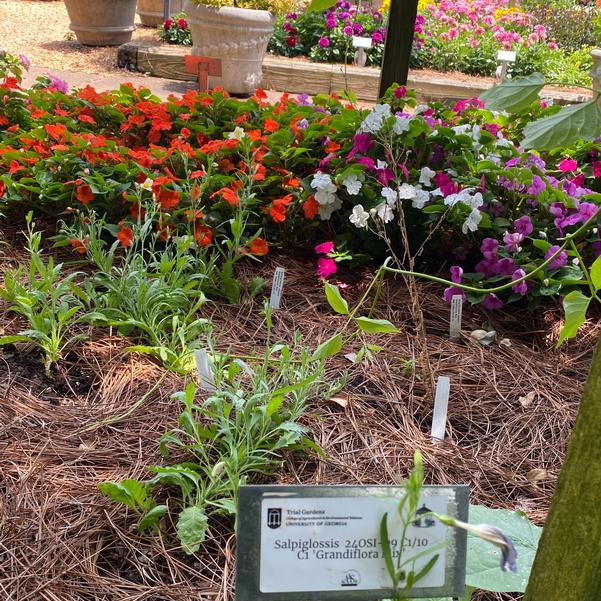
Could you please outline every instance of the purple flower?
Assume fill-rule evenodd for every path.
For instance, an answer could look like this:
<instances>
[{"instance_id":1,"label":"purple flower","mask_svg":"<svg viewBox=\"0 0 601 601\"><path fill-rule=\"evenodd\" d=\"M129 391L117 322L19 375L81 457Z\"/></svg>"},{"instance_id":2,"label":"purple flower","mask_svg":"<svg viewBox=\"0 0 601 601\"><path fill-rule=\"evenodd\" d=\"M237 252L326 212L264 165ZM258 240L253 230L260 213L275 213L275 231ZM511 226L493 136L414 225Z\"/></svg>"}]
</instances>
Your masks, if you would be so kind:
<instances>
[{"instance_id":1,"label":"purple flower","mask_svg":"<svg viewBox=\"0 0 601 601\"><path fill-rule=\"evenodd\" d=\"M462 297L462 303L466 302L466 297L465 293L462 289L454 287L449 287L444 290L443 295L446 302L450 304L452 300L453 296L457 295Z\"/></svg>"},{"instance_id":2,"label":"purple flower","mask_svg":"<svg viewBox=\"0 0 601 601\"><path fill-rule=\"evenodd\" d=\"M335 18L328 18L326 21L326 27L331 30L332 29L336 28L337 24Z\"/></svg>"},{"instance_id":3,"label":"purple flower","mask_svg":"<svg viewBox=\"0 0 601 601\"><path fill-rule=\"evenodd\" d=\"M482 243L480 249L483 255L487 259L491 259L496 258L497 253L498 249L499 243L496 239L489 238L485 238Z\"/></svg>"},{"instance_id":4,"label":"purple flower","mask_svg":"<svg viewBox=\"0 0 601 601\"><path fill-rule=\"evenodd\" d=\"M302 93L297 96L298 102L301 105L308 106L312 105L312 103L308 94L306 93Z\"/></svg>"},{"instance_id":5,"label":"purple flower","mask_svg":"<svg viewBox=\"0 0 601 601\"><path fill-rule=\"evenodd\" d=\"M362 35L365 31L365 29L361 23L355 22L353 25L353 30L356 35Z\"/></svg>"},{"instance_id":6,"label":"purple flower","mask_svg":"<svg viewBox=\"0 0 601 601\"><path fill-rule=\"evenodd\" d=\"M404 97L407 93L407 88L404 86L400 86L395 89L394 94L395 98L399 99Z\"/></svg>"},{"instance_id":7,"label":"purple flower","mask_svg":"<svg viewBox=\"0 0 601 601\"><path fill-rule=\"evenodd\" d=\"M578 213L582 222L585 223L595 216L598 212L598 208L595 204L587 202L580 202L578 206Z\"/></svg>"},{"instance_id":8,"label":"purple flower","mask_svg":"<svg viewBox=\"0 0 601 601\"><path fill-rule=\"evenodd\" d=\"M512 291L521 296L525 296L528 290L527 282L525 280L515 284L511 287ZM520 268L515 271L512 276L512 281L515 281L525 276L526 274L524 270Z\"/></svg>"},{"instance_id":9,"label":"purple flower","mask_svg":"<svg viewBox=\"0 0 601 601\"><path fill-rule=\"evenodd\" d=\"M20 56L19 54L19 59L22 65L25 69L29 69L31 66L31 64L27 56L26 56L22 54Z\"/></svg>"},{"instance_id":10,"label":"purple flower","mask_svg":"<svg viewBox=\"0 0 601 601\"><path fill-rule=\"evenodd\" d=\"M343 33L348 36L352 36L353 32L353 30L351 26L348 25L343 28Z\"/></svg>"},{"instance_id":11,"label":"purple flower","mask_svg":"<svg viewBox=\"0 0 601 601\"><path fill-rule=\"evenodd\" d=\"M361 164L366 166L368 171L372 171L375 167L375 163L374 160L369 157L362 157L356 161L359 164Z\"/></svg>"},{"instance_id":12,"label":"purple flower","mask_svg":"<svg viewBox=\"0 0 601 601\"><path fill-rule=\"evenodd\" d=\"M59 92L67 95L69 91L69 87L67 82L52 74L48 73L47 76L50 81L50 87Z\"/></svg>"},{"instance_id":13,"label":"purple flower","mask_svg":"<svg viewBox=\"0 0 601 601\"><path fill-rule=\"evenodd\" d=\"M601 256L601 240L595 240L591 245L595 258Z\"/></svg>"},{"instance_id":14,"label":"purple flower","mask_svg":"<svg viewBox=\"0 0 601 601\"><path fill-rule=\"evenodd\" d=\"M515 271L517 267L514 261L510 258L504 258L499 260L497 266L497 273L501 275L511 275Z\"/></svg>"},{"instance_id":15,"label":"purple flower","mask_svg":"<svg viewBox=\"0 0 601 601\"><path fill-rule=\"evenodd\" d=\"M530 152L527 156L527 162L537 167L542 170L545 170L546 166L546 165L545 161L535 154Z\"/></svg>"},{"instance_id":16,"label":"purple flower","mask_svg":"<svg viewBox=\"0 0 601 601\"><path fill-rule=\"evenodd\" d=\"M484 308L492 311L501 309L504 305L503 301L500 299L493 293L490 293L485 295L481 303Z\"/></svg>"},{"instance_id":17,"label":"purple flower","mask_svg":"<svg viewBox=\"0 0 601 601\"><path fill-rule=\"evenodd\" d=\"M530 185L527 189L528 193L534 196L538 196L541 193L546 190L546 184L544 180L538 175L534 175L532 179L532 183Z\"/></svg>"},{"instance_id":18,"label":"purple flower","mask_svg":"<svg viewBox=\"0 0 601 601\"><path fill-rule=\"evenodd\" d=\"M323 48L325 48L329 47L330 43L330 42L329 38L325 37L323 37L319 39L319 45Z\"/></svg>"},{"instance_id":19,"label":"purple flower","mask_svg":"<svg viewBox=\"0 0 601 601\"><path fill-rule=\"evenodd\" d=\"M549 269L558 269L564 267L567 263L568 258L566 250L562 250L551 262L549 265ZM561 248L557 245L552 245L547 251L545 255L545 260L547 260L557 252Z\"/></svg>"},{"instance_id":20,"label":"purple flower","mask_svg":"<svg viewBox=\"0 0 601 601\"><path fill-rule=\"evenodd\" d=\"M491 257L479 262L475 267L477 273L482 273L485 277L489 278L497 274L499 261L495 257Z\"/></svg>"},{"instance_id":21,"label":"purple flower","mask_svg":"<svg viewBox=\"0 0 601 601\"><path fill-rule=\"evenodd\" d=\"M375 31L372 35L372 41L374 44L378 44L383 42L384 38L383 34L379 31Z\"/></svg>"},{"instance_id":22,"label":"purple flower","mask_svg":"<svg viewBox=\"0 0 601 601\"><path fill-rule=\"evenodd\" d=\"M506 232L503 237L504 247L509 252L516 252L520 249L520 245L523 240L524 236L519 232L513 233Z\"/></svg>"},{"instance_id":23,"label":"purple flower","mask_svg":"<svg viewBox=\"0 0 601 601\"><path fill-rule=\"evenodd\" d=\"M552 216L558 218L563 218L567 214L567 210L564 204L559 202L553 202L549 207L549 211Z\"/></svg>"},{"instance_id":24,"label":"purple flower","mask_svg":"<svg viewBox=\"0 0 601 601\"><path fill-rule=\"evenodd\" d=\"M376 176L378 181L382 186L387 187L390 182L394 179L394 172L390 168L386 167L387 168L377 169L376 172Z\"/></svg>"},{"instance_id":25,"label":"purple flower","mask_svg":"<svg viewBox=\"0 0 601 601\"><path fill-rule=\"evenodd\" d=\"M525 215L514 221L514 225L517 232L523 236L529 236L533 231L533 225L529 215Z\"/></svg>"},{"instance_id":26,"label":"purple flower","mask_svg":"<svg viewBox=\"0 0 601 601\"><path fill-rule=\"evenodd\" d=\"M450 270L451 276L451 281L454 283L461 283L462 280L463 270L460 266L451 266Z\"/></svg>"}]
</instances>

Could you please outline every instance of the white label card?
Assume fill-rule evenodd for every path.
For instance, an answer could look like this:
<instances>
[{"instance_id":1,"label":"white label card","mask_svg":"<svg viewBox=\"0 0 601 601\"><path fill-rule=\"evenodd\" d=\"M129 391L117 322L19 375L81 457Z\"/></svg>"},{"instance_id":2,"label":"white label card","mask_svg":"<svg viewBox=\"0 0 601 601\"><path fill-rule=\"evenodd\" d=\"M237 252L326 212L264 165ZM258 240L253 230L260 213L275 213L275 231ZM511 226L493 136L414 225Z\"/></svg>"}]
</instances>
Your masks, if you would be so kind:
<instances>
[{"instance_id":1,"label":"white label card","mask_svg":"<svg viewBox=\"0 0 601 601\"><path fill-rule=\"evenodd\" d=\"M284 282L285 276L285 269L281 267L277 267L275 270L273 280L270 301L270 307L274 309L280 309L281 298L283 293Z\"/></svg>"},{"instance_id":2,"label":"white label card","mask_svg":"<svg viewBox=\"0 0 601 601\"><path fill-rule=\"evenodd\" d=\"M438 379L436 389L433 415L431 433L433 439L443 440L445 435L448 407L448 403L450 391L450 378L446 376L440 376Z\"/></svg>"},{"instance_id":3,"label":"white label card","mask_svg":"<svg viewBox=\"0 0 601 601\"><path fill-rule=\"evenodd\" d=\"M461 295L453 295L451 301L450 326L449 334L451 339L456 339L460 337L461 330L462 312L463 299Z\"/></svg>"},{"instance_id":4,"label":"white label card","mask_svg":"<svg viewBox=\"0 0 601 601\"><path fill-rule=\"evenodd\" d=\"M401 530L397 498L375 497L279 497L263 498L261 505L260 592L295 592L374 590L393 586L386 568L380 536L380 525L383 514L388 512L388 528L394 563L399 556ZM447 495L423 495L414 521L407 530L402 546L403 560L432 548L432 553L425 553L408 565L417 573L435 554L439 556L433 567L415 586L419 588L444 586L445 578L448 529L430 515L424 515L431 511L446 514L449 499Z\"/></svg>"},{"instance_id":5,"label":"white label card","mask_svg":"<svg viewBox=\"0 0 601 601\"><path fill-rule=\"evenodd\" d=\"M195 351L195 360L200 379L200 388L206 391L213 392L216 390L213 371L213 365L206 350L200 349Z\"/></svg>"},{"instance_id":6,"label":"white label card","mask_svg":"<svg viewBox=\"0 0 601 601\"><path fill-rule=\"evenodd\" d=\"M352 43L353 47L360 48L371 48L373 44L372 42L372 38L365 37L361 37L353 36L352 41Z\"/></svg>"}]
</instances>

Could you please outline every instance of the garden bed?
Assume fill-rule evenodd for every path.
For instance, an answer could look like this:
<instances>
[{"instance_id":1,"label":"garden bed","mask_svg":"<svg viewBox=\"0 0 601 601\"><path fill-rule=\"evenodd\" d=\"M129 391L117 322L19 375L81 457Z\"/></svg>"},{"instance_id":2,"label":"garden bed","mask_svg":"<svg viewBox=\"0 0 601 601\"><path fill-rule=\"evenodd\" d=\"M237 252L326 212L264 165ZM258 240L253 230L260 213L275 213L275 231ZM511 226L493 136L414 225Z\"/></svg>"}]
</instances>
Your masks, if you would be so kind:
<instances>
[{"instance_id":1,"label":"garden bed","mask_svg":"<svg viewBox=\"0 0 601 601\"><path fill-rule=\"evenodd\" d=\"M161 434L177 424L178 405L168 397L185 384L178 376L168 376L137 410L123 418L165 372L139 355L123 355L124 339L96 335L63 364L75 393L49 394L44 383L18 373L27 356L4 351L0 406L0 452L3 470L1 518L0 589L7 599L76 601L105 599L183 601L198 599L232 599L235 548L229 521L211 525L208 544L196 555L186 560L169 538L143 537L135 532L135 516L98 494L98 481L145 476L145 466L161 461L157 441ZM523 510L539 524L544 518L563 457L598 327L589 327L579 342L557 351L551 350L559 324L554 310L542 310L535 316L519 312L493 320L499 339L509 338L511 345L483 347L465 335L457 343L447 339L448 310L435 284L420 287L426 318L429 348L436 375L451 376L448 439L442 444L433 444L429 436L432 401L415 375L403 369L405 359L414 355L414 334L405 289L399 282L389 281L382 299L383 315L400 326L401 333L386 340L385 350L373 365L354 366L342 357L331 365L331 374L350 369L349 384L340 396L312 403L305 422L327 457L288 454L278 482L312 484L396 484L407 474L414 447L423 450L430 484L467 483L471 488L471 502ZM306 279L310 265L283 254L244 274L270 277L276 265L287 265L287 281L282 307L275 317L275 336L288 341L297 328L309 339L322 339L334 332L338 324L328 313L319 284ZM213 320L222 344L244 354L263 344L259 303L246 303L239 308L212 304L204 312ZM466 333L488 319L480 310L469 310L464 319ZM354 298L364 287L362 273L344 277ZM81 375L73 370L90 374L90 389L77 392L75 385ZM532 322L527 331L522 327L525 320Z\"/></svg>"}]
</instances>

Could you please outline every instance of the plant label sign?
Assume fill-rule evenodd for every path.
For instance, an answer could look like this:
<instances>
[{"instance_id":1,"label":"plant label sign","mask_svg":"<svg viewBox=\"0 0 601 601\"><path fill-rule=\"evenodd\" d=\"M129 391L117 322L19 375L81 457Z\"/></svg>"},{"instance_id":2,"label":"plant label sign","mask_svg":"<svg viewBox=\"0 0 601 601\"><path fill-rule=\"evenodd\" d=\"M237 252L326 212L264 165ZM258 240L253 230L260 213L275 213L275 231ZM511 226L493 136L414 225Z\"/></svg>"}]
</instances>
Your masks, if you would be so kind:
<instances>
[{"instance_id":1,"label":"plant label sign","mask_svg":"<svg viewBox=\"0 0 601 601\"><path fill-rule=\"evenodd\" d=\"M281 267L277 267L275 270L273 279L272 286L270 301L270 307L274 309L280 309L280 305L284 286L285 269Z\"/></svg>"},{"instance_id":2,"label":"plant label sign","mask_svg":"<svg viewBox=\"0 0 601 601\"><path fill-rule=\"evenodd\" d=\"M462 309L463 299L461 295L453 295L451 301L450 324L450 330L449 334L451 339L458 339L461 333Z\"/></svg>"},{"instance_id":3,"label":"plant label sign","mask_svg":"<svg viewBox=\"0 0 601 601\"><path fill-rule=\"evenodd\" d=\"M391 554L394 562L402 560L407 571L419 572L434 556L438 556L432 568L407 591L402 591L410 598L462 596L465 582L466 532L443 526L430 512L442 513L467 522L468 510L468 486L423 486L419 507L402 541L398 504L404 493L403 487L367 486L242 486L240 490L237 529L237 562L236 601L305 601L312 600L369 601L392 596L392 583L387 570L380 532L382 517L387 514Z\"/></svg>"}]
</instances>

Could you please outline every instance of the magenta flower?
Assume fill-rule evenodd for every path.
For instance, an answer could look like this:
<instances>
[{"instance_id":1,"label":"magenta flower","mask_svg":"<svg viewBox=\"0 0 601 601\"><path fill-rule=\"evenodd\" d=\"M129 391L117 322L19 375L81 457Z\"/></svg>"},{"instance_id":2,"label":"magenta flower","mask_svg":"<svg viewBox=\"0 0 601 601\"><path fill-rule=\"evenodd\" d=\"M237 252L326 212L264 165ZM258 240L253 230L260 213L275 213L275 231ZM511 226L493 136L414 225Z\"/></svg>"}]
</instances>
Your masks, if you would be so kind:
<instances>
[{"instance_id":1,"label":"magenta flower","mask_svg":"<svg viewBox=\"0 0 601 601\"><path fill-rule=\"evenodd\" d=\"M562 250L551 262L549 265L550 269L558 269L564 267L567 263L568 259L566 250ZM545 260L547 260L561 248L557 245L552 245L547 251L545 255Z\"/></svg>"},{"instance_id":2,"label":"magenta flower","mask_svg":"<svg viewBox=\"0 0 601 601\"><path fill-rule=\"evenodd\" d=\"M578 206L578 213L582 222L585 223L595 216L600 208L595 204L588 202L580 202Z\"/></svg>"},{"instance_id":3,"label":"magenta flower","mask_svg":"<svg viewBox=\"0 0 601 601\"><path fill-rule=\"evenodd\" d=\"M68 94L69 90L69 86L67 82L52 74L48 73L47 77L50 81L50 88L56 90L54 91L60 92L64 94Z\"/></svg>"},{"instance_id":4,"label":"magenta flower","mask_svg":"<svg viewBox=\"0 0 601 601\"><path fill-rule=\"evenodd\" d=\"M28 70L31 66L31 64L27 56L26 56L22 54L20 56L19 54L19 59L23 67Z\"/></svg>"},{"instance_id":5,"label":"magenta flower","mask_svg":"<svg viewBox=\"0 0 601 601\"><path fill-rule=\"evenodd\" d=\"M462 296L462 303L466 303L466 297L465 293L462 289L454 287L449 287L444 290L443 295L445 301L450 304L452 300L453 296Z\"/></svg>"},{"instance_id":6,"label":"magenta flower","mask_svg":"<svg viewBox=\"0 0 601 601\"><path fill-rule=\"evenodd\" d=\"M514 221L514 225L517 232L523 236L529 236L533 231L533 225L529 215L525 215Z\"/></svg>"},{"instance_id":7,"label":"magenta flower","mask_svg":"<svg viewBox=\"0 0 601 601\"><path fill-rule=\"evenodd\" d=\"M544 180L538 175L534 175L532 179L532 183L530 185L527 189L528 193L534 196L538 196L541 193L546 190L546 184Z\"/></svg>"},{"instance_id":8,"label":"magenta flower","mask_svg":"<svg viewBox=\"0 0 601 601\"><path fill-rule=\"evenodd\" d=\"M319 258L317 261L317 269L316 271L318 276L323 278L327 278L331 275L337 272L337 265L334 259L328 258Z\"/></svg>"},{"instance_id":9,"label":"magenta flower","mask_svg":"<svg viewBox=\"0 0 601 601\"><path fill-rule=\"evenodd\" d=\"M329 47L330 43L330 42L329 38L323 37L321 38L320 38L318 43L322 48L326 48Z\"/></svg>"},{"instance_id":10,"label":"magenta flower","mask_svg":"<svg viewBox=\"0 0 601 601\"><path fill-rule=\"evenodd\" d=\"M577 169L577 161L576 161L572 159L563 159L559 164L559 170L565 173L568 172L572 172Z\"/></svg>"},{"instance_id":11,"label":"magenta flower","mask_svg":"<svg viewBox=\"0 0 601 601\"><path fill-rule=\"evenodd\" d=\"M516 284L511 287L512 291L521 296L525 296L528 290L527 282L525 280ZM512 281L515 281L525 276L526 272L520 268L515 271L512 276Z\"/></svg>"},{"instance_id":12,"label":"magenta flower","mask_svg":"<svg viewBox=\"0 0 601 601\"><path fill-rule=\"evenodd\" d=\"M497 270L498 274L503 275L512 275L517 268L515 262L510 258L503 258L498 261L497 266Z\"/></svg>"},{"instance_id":13,"label":"magenta flower","mask_svg":"<svg viewBox=\"0 0 601 601\"><path fill-rule=\"evenodd\" d=\"M463 270L460 266L451 266L450 270L451 276L451 281L454 283L461 283L462 280Z\"/></svg>"},{"instance_id":14,"label":"magenta flower","mask_svg":"<svg viewBox=\"0 0 601 601\"><path fill-rule=\"evenodd\" d=\"M399 99L402 98L406 95L407 91L406 87L404 86L400 86L395 89L394 94L395 98ZM601 166L601 161L600 164Z\"/></svg>"},{"instance_id":15,"label":"magenta flower","mask_svg":"<svg viewBox=\"0 0 601 601\"><path fill-rule=\"evenodd\" d=\"M314 247L314 251L319 254L328 254L334 250L334 242L330 241L322 243Z\"/></svg>"},{"instance_id":16,"label":"magenta flower","mask_svg":"<svg viewBox=\"0 0 601 601\"><path fill-rule=\"evenodd\" d=\"M497 258L496 257L498 249L499 243L496 239L489 238L485 238L482 243L480 249L484 257L487 259Z\"/></svg>"},{"instance_id":17,"label":"magenta flower","mask_svg":"<svg viewBox=\"0 0 601 601\"><path fill-rule=\"evenodd\" d=\"M504 247L508 252L516 252L519 250L521 242L522 242L524 237L520 232L512 233L506 232L503 237Z\"/></svg>"},{"instance_id":18,"label":"magenta flower","mask_svg":"<svg viewBox=\"0 0 601 601\"><path fill-rule=\"evenodd\" d=\"M482 300L481 305L486 309L492 311L501 309L504 305L503 301L494 294L490 293L485 295L484 299Z\"/></svg>"},{"instance_id":19,"label":"magenta flower","mask_svg":"<svg viewBox=\"0 0 601 601\"><path fill-rule=\"evenodd\" d=\"M601 177L601 161L593 161L592 164L593 170L593 174L594 178L597 178Z\"/></svg>"}]
</instances>

